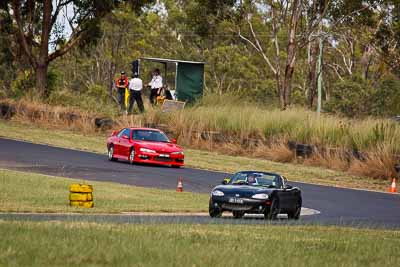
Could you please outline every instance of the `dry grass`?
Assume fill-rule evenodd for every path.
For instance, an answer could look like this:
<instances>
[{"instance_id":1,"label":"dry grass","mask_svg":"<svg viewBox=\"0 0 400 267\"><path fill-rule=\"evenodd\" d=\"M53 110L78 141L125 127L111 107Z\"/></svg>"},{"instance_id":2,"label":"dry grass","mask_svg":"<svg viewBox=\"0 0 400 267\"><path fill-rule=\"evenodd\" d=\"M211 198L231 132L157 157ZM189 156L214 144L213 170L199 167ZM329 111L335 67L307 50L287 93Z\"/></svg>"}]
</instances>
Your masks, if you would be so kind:
<instances>
[{"instance_id":1,"label":"dry grass","mask_svg":"<svg viewBox=\"0 0 400 267\"><path fill-rule=\"evenodd\" d=\"M216 150L223 154L233 156L242 156L248 154L246 150L244 149L239 145L231 142L226 142L228 143L223 143L217 146L216 146L214 150ZM203 148L204 150L204 145ZM210 150L211 152L211 149Z\"/></svg>"},{"instance_id":2,"label":"dry grass","mask_svg":"<svg viewBox=\"0 0 400 267\"><path fill-rule=\"evenodd\" d=\"M13 118L13 120L27 123L34 123L46 127L65 129L77 131L84 133L92 133L96 131L94 120L97 114L91 114L88 112L82 111L75 108L62 107L58 106L53 106L41 103L34 100L23 100L16 102L8 100L2 102L15 106L17 112Z\"/></svg>"},{"instance_id":3,"label":"dry grass","mask_svg":"<svg viewBox=\"0 0 400 267\"><path fill-rule=\"evenodd\" d=\"M81 110L77 108L73 107L54 106L43 103L33 99L22 99L17 102L12 100L7 99L0 102L9 104L15 107L16 113L12 120L27 123L34 123L45 127L72 130L81 132L86 134L93 133L103 130L95 126L95 118L104 118L104 115ZM157 112L151 108L146 114L146 116L139 115L133 116L123 116L113 117L113 128L120 128L128 126L126 125L139 126L143 126L150 122L156 118Z\"/></svg>"},{"instance_id":4,"label":"dry grass","mask_svg":"<svg viewBox=\"0 0 400 267\"><path fill-rule=\"evenodd\" d=\"M241 144L233 142L218 142L213 144L208 140L204 140L200 138L196 138L188 142L184 143L192 148L211 151L217 152L225 155L234 156L245 156L250 157L270 160L284 163L293 162L295 159L295 154L293 150L290 150L284 141L276 143L270 145L266 145L262 143L256 145L244 146Z\"/></svg>"},{"instance_id":5,"label":"dry grass","mask_svg":"<svg viewBox=\"0 0 400 267\"><path fill-rule=\"evenodd\" d=\"M293 162L295 159L295 155L294 151L289 149L285 141L282 141L278 143L272 143L272 144L268 146L264 145L260 145L256 147L252 156L257 157L264 158L270 160L284 163Z\"/></svg>"},{"instance_id":6,"label":"dry grass","mask_svg":"<svg viewBox=\"0 0 400 267\"><path fill-rule=\"evenodd\" d=\"M349 172L354 174L372 177L378 179L384 179L396 177L396 172L394 166L396 163L396 159L390 151L385 147L379 147L374 153L370 153L366 154L363 160L356 159L352 159L349 169Z\"/></svg>"},{"instance_id":7,"label":"dry grass","mask_svg":"<svg viewBox=\"0 0 400 267\"><path fill-rule=\"evenodd\" d=\"M303 164L311 166L320 166L331 169L337 170L344 171L348 170L350 157L347 151L341 149L336 149L332 150L317 150L308 158L304 159Z\"/></svg>"}]
</instances>

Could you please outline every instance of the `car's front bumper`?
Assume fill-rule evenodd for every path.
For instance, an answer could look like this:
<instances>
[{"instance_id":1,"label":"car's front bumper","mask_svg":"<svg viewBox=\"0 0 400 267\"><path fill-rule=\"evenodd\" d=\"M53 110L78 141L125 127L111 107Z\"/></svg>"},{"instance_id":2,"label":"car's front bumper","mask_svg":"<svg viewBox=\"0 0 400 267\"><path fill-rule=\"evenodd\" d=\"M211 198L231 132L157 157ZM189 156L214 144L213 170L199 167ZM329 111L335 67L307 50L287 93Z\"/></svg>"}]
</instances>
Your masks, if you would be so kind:
<instances>
[{"instance_id":1,"label":"car's front bumper","mask_svg":"<svg viewBox=\"0 0 400 267\"><path fill-rule=\"evenodd\" d=\"M222 211L240 211L248 213L264 213L266 209L269 209L271 205L271 200L262 200L247 198L238 198L227 196L222 196L220 197L216 196L212 196L210 200L210 205L212 205L214 209L218 209Z\"/></svg>"},{"instance_id":2,"label":"car's front bumper","mask_svg":"<svg viewBox=\"0 0 400 267\"><path fill-rule=\"evenodd\" d=\"M150 153L141 152L137 152L135 156L135 162L153 164L167 165L178 166L184 166L184 155L178 154L177 155L171 154ZM164 155L168 155L168 157L162 156Z\"/></svg>"}]
</instances>

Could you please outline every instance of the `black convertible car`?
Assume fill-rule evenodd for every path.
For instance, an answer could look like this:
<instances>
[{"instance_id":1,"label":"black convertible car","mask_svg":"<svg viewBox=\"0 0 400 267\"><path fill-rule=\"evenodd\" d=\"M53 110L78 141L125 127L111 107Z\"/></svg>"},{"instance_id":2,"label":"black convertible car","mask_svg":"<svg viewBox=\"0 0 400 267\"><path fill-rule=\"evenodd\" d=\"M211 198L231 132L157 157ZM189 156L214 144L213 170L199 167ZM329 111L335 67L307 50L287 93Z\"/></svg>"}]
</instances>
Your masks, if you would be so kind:
<instances>
[{"instance_id":1,"label":"black convertible car","mask_svg":"<svg viewBox=\"0 0 400 267\"><path fill-rule=\"evenodd\" d=\"M211 217L220 217L224 211L231 211L236 219L243 217L245 213L254 214L264 214L266 219L276 219L277 215L281 213L286 213L289 219L299 219L302 205L302 200L300 188L289 186L285 177L275 173L252 171L242 171L236 173L231 177L225 178L221 185L217 186L212 190L209 205L209 213Z\"/></svg>"}]
</instances>

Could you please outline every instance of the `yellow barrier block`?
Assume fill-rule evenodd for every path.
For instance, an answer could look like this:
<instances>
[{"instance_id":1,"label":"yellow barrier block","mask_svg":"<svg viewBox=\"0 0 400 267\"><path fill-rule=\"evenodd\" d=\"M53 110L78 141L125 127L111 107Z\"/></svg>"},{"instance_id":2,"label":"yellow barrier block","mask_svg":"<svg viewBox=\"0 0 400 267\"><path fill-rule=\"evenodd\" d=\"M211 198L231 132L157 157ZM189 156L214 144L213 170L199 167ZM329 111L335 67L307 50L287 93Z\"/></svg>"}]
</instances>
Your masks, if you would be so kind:
<instances>
[{"instance_id":1,"label":"yellow barrier block","mask_svg":"<svg viewBox=\"0 0 400 267\"><path fill-rule=\"evenodd\" d=\"M93 193L93 187L92 185L82 184L74 183L76 184L71 184L69 188L70 192L69 198L71 207L72 206L83 207L92 208L94 205L92 191Z\"/></svg>"},{"instance_id":2,"label":"yellow barrier block","mask_svg":"<svg viewBox=\"0 0 400 267\"><path fill-rule=\"evenodd\" d=\"M94 207L94 202L92 201L70 201L70 205L72 206L81 207L91 208Z\"/></svg>"},{"instance_id":3,"label":"yellow barrier block","mask_svg":"<svg viewBox=\"0 0 400 267\"><path fill-rule=\"evenodd\" d=\"M70 193L70 201L91 201L93 200L93 196L92 193Z\"/></svg>"},{"instance_id":4,"label":"yellow barrier block","mask_svg":"<svg viewBox=\"0 0 400 267\"><path fill-rule=\"evenodd\" d=\"M70 192L79 193L91 193L93 192L93 188L92 185L80 184L71 184L69 190L70 188Z\"/></svg>"}]
</instances>

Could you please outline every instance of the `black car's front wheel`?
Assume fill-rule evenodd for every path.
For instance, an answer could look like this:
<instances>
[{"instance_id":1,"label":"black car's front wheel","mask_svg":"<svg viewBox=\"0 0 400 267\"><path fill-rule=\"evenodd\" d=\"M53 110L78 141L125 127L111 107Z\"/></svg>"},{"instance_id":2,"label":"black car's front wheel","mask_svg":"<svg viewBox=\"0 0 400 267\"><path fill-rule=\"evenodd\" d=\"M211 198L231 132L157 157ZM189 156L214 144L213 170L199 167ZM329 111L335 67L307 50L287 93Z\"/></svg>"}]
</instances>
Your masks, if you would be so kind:
<instances>
[{"instance_id":1,"label":"black car's front wheel","mask_svg":"<svg viewBox=\"0 0 400 267\"><path fill-rule=\"evenodd\" d=\"M210 201L209 206L209 213L210 217L214 218L218 218L222 216L222 212L219 208L214 206L212 201Z\"/></svg>"},{"instance_id":2,"label":"black car's front wheel","mask_svg":"<svg viewBox=\"0 0 400 267\"><path fill-rule=\"evenodd\" d=\"M233 211L232 213L234 218L238 219L242 218L245 214L244 212L240 211Z\"/></svg>"},{"instance_id":3,"label":"black car's front wheel","mask_svg":"<svg viewBox=\"0 0 400 267\"><path fill-rule=\"evenodd\" d=\"M302 201L300 199L299 202L296 204L295 209L291 210L293 211L288 212L288 219L293 219L298 220L300 218L301 212Z\"/></svg>"},{"instance_id":4,"label":"black car's front wheel","mask_svg":"<svg viewBox=\"0 0 400 267\"><path fill-rule=\"evenodd\" d=\"M266 211L264 215L265 219L273 220L277 219L277 217L280 212L280 208L279 199L275 198L272 201L271 207L268 209L266 209Z\"/></svg>"}]
</instances>

